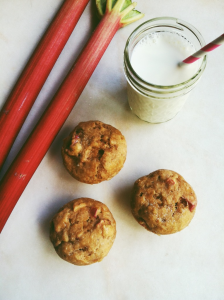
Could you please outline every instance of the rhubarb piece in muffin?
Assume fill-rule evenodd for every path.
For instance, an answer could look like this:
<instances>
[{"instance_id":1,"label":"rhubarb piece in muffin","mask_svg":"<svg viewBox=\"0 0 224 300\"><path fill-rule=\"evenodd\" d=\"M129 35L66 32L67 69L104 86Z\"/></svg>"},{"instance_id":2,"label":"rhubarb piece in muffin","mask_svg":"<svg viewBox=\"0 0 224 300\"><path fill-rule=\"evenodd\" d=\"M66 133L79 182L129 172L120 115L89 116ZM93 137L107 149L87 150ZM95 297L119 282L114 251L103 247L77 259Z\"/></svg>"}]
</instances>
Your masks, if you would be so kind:
<instances>
[{"instance_id":1,"label":"rhubarb piece in muffin","mask_svg":"<svg viewBox=\"0 0 224 300\"><path fill-rule=\"evenodd\" d=\"M53 218L51 222L50 231L50 239L58 255L66 261L76 265L89 265L100 261L107 255L113 244L116 236L116 223L111 213L106 205L98 201L88 198L80 198L72 201L63 206Z\"/></svg>"},{"instance_id":2,"label":"rhubarb piece in muffin","mask_svg":"<svg viewBox=\"0 0 224 300\"><path fill-rule=\"evenodd\" d=\"M181 175L173 171L160 169L150 174L142 177L137 180L134 185L133 196L131 203L132 214L140 225L141 225L146 229L152 232L160 235L171 234L180 231L189 225L195 213L197 203L197 199L195 193L192 188L184 179Z\"/></svg>"},{"instance_id":3,"label":"rhubarb piece in muffin","mask_svg":"<svg viewBox=\"0 0 224 300\"><path fill-rule=\"evenodd\" d=\"M65 140L62 147L62 154L64 166L73 177L82 182L90 184L94 184L113 178L121 169L126 159L127 147L125 139L119 130L110 125L97 121L80 122Z\"/></svg>"}]
</instances>

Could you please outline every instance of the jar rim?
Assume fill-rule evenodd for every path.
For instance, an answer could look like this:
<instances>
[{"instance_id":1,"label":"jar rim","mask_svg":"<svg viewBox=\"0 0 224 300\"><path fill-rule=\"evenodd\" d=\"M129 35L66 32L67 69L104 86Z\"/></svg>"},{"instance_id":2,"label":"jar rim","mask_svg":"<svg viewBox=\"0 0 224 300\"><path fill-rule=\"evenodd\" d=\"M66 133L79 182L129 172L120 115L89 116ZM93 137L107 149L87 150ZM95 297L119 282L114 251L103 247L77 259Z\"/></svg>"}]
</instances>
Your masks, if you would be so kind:
<instances>
[{"instance_id":1,"label":"jar rim","mask_svg":"<svg viewBox=\"0 0 224 300\"><path fill-rule=\"evenodd\" d=\"M137 27L130 35L127 40L124 51L124 61L127 66L137 79L137 80L145 86L150 87L155 91L155 89L167 91L168 90L173 90L174 92L179 91L194 84L201 76L205 69L207 61L207 56L205 55L202 60L200 65L196 73L187 80L177 84L173 85L160 85L151 83L143 79L136 73L131 64L129 56L129 47L133 39L140 30L145 26L151 24L152 26L147 29L156 27L167 26L175 28L181 30L183 30L182 26L186 28L194 34L198 41L201 47L205 46L205 42L204 39L198 30L193 26L187 22L182 20L178 18L170 17L164 16L166 17L160 17L151 19L144 22ZM175 24L170 24L165 21L171 21ZM162 22L153 25L153 23L160 21Z\"/></svg>"}]
</instances>

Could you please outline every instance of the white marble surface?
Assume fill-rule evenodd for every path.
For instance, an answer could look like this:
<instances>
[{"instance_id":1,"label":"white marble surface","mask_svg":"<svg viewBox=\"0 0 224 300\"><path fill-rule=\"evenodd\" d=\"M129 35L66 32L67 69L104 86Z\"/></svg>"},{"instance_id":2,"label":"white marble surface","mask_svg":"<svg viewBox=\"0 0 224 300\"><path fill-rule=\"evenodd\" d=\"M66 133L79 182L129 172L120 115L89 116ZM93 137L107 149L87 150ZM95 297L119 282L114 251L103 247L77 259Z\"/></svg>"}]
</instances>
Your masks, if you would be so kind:
<instances>
[{"instance_id":1,"label":"white marble surface","mask_svg":"<svg viewBox=\"0 0 224 300\"><path fill-rule=\"evenodd\" d=\"M224 165L224 46L209 55L208 64L202 79L182 110L172 121L158 125L150 125L140 120L130 112L127 102L125 77L122 69L123 51L126 39L132 31L142 20L119 31L112 42L68 119L20 199L0 236L0 300L91 299L103 300L108 299L195 300L220 300L224 299ZM117 237L109 254L102 262L86 267L77 267L63 261L56 254L48 238L49 221L55 212L65 203L80 196L91 197L107 204L117 221ZM190 226L181 232L170 236L158 236L148 232L138 225L131 214L129 204L132 185L136 179L160 168L165 168L177 171L194 187L198 198L197 212ZM111 180L97 185L89 185L77 182L64 169L60 155L60 149L63 137L79 122L97 118L116 127L126 136L128 147L127 160L121 172ZM60 0L0 0L0 103L1 107L25 63L58 7L64 1ZM156 0L139 0L138 9L146 13L144 20L161 16L171 16L180 18L194 25L202 34L207 42L212 40L224 32L224 0ZM66 72L88 38L95 24L89 4L42 90L12 150L4 168L4 172L19 149L53 95Z\"/></svg>"}]
</instances>

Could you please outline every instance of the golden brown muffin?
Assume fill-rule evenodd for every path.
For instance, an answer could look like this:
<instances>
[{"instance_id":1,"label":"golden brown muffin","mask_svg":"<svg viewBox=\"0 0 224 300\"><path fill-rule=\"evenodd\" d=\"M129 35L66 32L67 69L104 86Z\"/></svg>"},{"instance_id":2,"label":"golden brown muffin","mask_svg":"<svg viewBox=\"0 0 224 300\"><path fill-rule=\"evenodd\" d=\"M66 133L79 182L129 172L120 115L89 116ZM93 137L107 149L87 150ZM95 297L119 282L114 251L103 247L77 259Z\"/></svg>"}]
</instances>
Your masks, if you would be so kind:
<instances>
[{"instance_id":1,"label":"golden brown muffin","mask_svg":"<svg viewBox=\"0 0 224 300\"><path fill-rule=\"evenodd\" d=\"M184 179L181 175L173 171L160 169L150 174L142 177L137 180L134 185L133 196L131 203L131 207L133 215L139 224L143 226L146 229L152 232L160 235L171 234L181 230L188 226L195 213L197 202L196 196L192 188Z\"/></svg>"},{"instance_id":2,"label":"golden brown muffin","mask_svg":"<svg viewBox=\"0 0 224 300\"><path fill-rule=\"evenodd\" d=\"M110 179L116 175L121 169L126 159L127 147L125 139L120 131L110 125L97 121L80 122L65 140L62 147L62 155L64 164L69 173L78 180L85 183L94 184Z\"/></svg>"},{"instance_id":3,"label":"golden brown muffin","mask_svg":"<svg viewBox=\"0 0 224 300\"><path fill-rule=\"evenodd\" d=\"M113 244L116 236L116 223L111 213L106 205L98 201L88 198L80 198L72 201L63 206L53 218L51 222L50 231L50 239L53 244L56 251L59 256L66 261L76 265L89 265L100 261L107 255Z\"/></svg>"}]
</instances>

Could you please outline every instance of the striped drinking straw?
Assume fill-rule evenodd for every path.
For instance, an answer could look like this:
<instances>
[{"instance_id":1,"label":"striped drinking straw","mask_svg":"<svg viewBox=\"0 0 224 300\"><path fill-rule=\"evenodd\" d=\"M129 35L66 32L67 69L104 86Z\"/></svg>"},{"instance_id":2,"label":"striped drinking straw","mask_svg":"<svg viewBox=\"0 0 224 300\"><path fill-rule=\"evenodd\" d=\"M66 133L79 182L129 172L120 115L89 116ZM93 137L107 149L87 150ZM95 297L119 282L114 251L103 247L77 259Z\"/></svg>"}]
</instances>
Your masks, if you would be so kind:
<instances>
[{"instance_id":1,"label":"striped drinking straw","mask_svg":"<svg viewBox=\"0 0 224 300\"><path fill-rule=\"evenodd\" d=\"M223 34L216 39L199 50L184 60L183 61L180 65L184 65L184 63L186 64L190 64L196 61L201 58L209 52L215 49L220 46L224 43L224 34Z\"/></svg>"}]
</instances>

